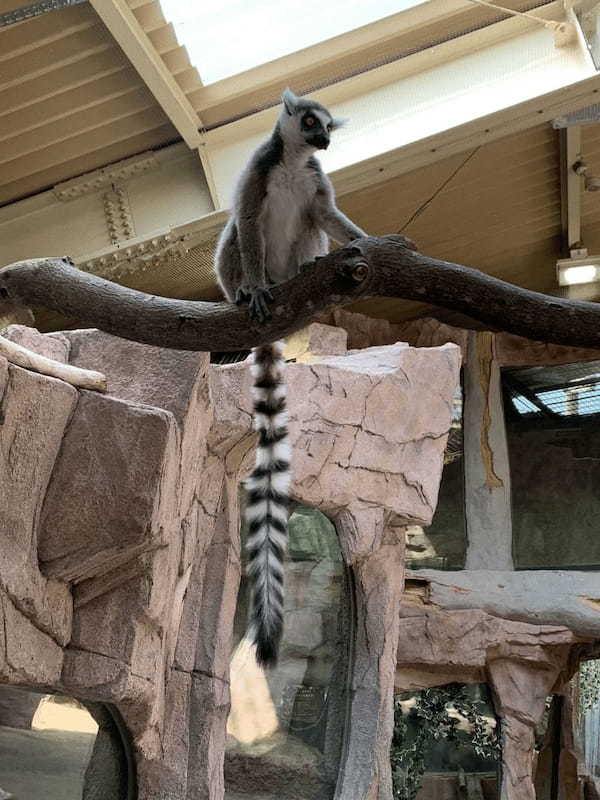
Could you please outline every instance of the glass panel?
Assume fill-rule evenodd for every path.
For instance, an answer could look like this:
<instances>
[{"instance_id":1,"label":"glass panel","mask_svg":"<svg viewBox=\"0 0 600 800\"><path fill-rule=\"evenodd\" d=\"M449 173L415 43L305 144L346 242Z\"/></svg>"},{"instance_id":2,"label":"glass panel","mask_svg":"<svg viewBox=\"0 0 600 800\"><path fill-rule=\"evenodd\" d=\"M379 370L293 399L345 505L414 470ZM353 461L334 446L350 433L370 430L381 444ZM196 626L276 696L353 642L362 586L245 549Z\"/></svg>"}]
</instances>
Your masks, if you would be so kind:
<instances>
[{"instance_id":1,"label":"glass panel","mask_svg":"<svg viewBox=\"0 0 600 800\"><path fill-rule=\"evenodd\" d=\"M469 685L451 684L446 686L397 695L395 706L395 723L391 754L394 795L398 800L430 800L434 798L451 798L468 797L497 800L498 794L497 781L500 752L497 721L488 687L484 684Z\"/></svg>"},{"instance_id":2,"label":"glass panel","mask_svg":"<svg viewBox=\"0 0 600 800\"><path fill-rule=\"evenodd\" d=\"M74 698L58 695L49 695L8 686L0 686L0 800L27 800L38 797L47 800L78 800L89 796L83 789L89 785L86 774L90 766L99 726L88 710ZM102 765L108 775L112 775L121 768L110 759ZM127 796L106 791L92 796L113 799ZM119 738L118 745L123 748Z\"/></svg>"},{"instance_id":3,"label":"glass panel","mask_svg":"<svg viewBox=\"0 0 600 800\"><path fill-rule=\"evenodd\" d=\"M285 567L285 594L284 631L278 667L266 673L256 665L253 649L244 636L247 621L248 595L245 579L240 587L234 637L235 645L230 665L231 707L227 728L228 736L225 760L226 797L231 800L303 799L333 797L340 762L345 719L346 681L351 624L349 580L342 558L334 526L322 513L297 505L290 516L288 556Z\"/></svg>"},{"instance_id":4,"label":"glass panel","mask_svg":"<svg viewBox=\"0 0 600 800\"><path fill-rule=\"evenodd\" d=\"M429 568L453 570L464 568L467 547L464 487L463 427L463 404L462 389L459 385L453 401L452 422L444 459L444 464L436 509L431 525L426 528L414 525L407 527L406 567L410 569Z\"/></svg>"},{"instance_id":5,"label":"glass panel","mask_svg":"<svg viewBox=\"0 0 600 800\"><path fill-rule=\"evenodd\" d=\"M513 548L516 568L591 568L600 566L600 389L600 361L546 367L503 370L504 405L511 474L512 500Z\"/></svg>"},{"instance_id":6,"label":"glass panel","mask_svg":"<svg viewBox=\"0 0 600 800\"><path fill-rule=\"evenodd\" d=\"M369 3L362 0L330 0L329 4L316 0L226 0L210 3L192 3L187 0L160 0L166 20L174 24L178 41L186 47L192 64L197 68L205 85L236 74L406 9L420 4L426 0L375 0Z\"/></svg>"}]
</instances>

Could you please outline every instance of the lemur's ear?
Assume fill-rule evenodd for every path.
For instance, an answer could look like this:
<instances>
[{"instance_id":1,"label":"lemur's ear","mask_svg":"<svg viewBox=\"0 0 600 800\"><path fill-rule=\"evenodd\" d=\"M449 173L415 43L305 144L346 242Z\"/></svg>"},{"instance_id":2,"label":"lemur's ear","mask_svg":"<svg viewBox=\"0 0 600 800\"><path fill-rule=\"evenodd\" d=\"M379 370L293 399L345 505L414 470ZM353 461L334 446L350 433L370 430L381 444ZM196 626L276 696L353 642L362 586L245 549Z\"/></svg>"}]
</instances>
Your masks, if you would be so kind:
<instances>
[{"instance_id":1,"label":"lemur's ear","mask_svg":"<svg viewBox=\"0 0 600 800\"><path fill-rule=\"evenodd\" d=\"M330 124L332 131L336 130L344 126L349 120L349 118L333 118Z\"/></svg>"},{"instance_id":2,"label":"lemur's ear","mask_svg":"<svg viewBox=\"0 0 600 800\"><path fill-rule=\"evenodd\" d=\"M282 101L284 105L287 112L290 116L294 114L296 110L299 99L290 88L286 88L282 96Z\"/></svg>"}]
</instances>

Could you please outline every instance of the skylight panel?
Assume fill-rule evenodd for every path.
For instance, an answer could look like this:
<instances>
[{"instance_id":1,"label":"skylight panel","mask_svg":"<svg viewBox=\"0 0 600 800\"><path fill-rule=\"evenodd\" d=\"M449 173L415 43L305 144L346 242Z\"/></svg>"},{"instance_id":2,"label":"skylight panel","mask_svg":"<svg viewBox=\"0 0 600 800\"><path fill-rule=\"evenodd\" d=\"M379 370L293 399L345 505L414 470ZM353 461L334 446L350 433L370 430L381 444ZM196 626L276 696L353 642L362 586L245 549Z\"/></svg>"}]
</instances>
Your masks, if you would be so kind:
<instances>
[{"instance_id":1,"label":"skylight panel","mask_svg":"<svg viewBox=\"0 0 600 800\"><path fill-rule=\"evenodd\" d=\"M600 414L600 361L593 361L551 366L509 369L503 371L504 381L508 388L514 408L521 416L533 415L569 418L582 417ZM520 387L525 394L521 394Z\"/></svg>"},{"instance_id":2,"label":"skylight panel","mask_svg":"<svg viewBox=\"0 0 600 800\"><path fill-rule=\"evenodd\" d=\"M198 70L204 84L212 83L239 73L420 4L426 0L330 0L326 3L321 0L215 0L211 3L192 3L187 0L160 0L164 15L174 26L178 41L187 48L191 62Z\"/></svg>"},{"instance_id":3,"label":"skylight panel","mask_svg":"<svg viewBox=\"0 0 600 800\"><path fill-rule=\"evenodd\" d=\"M515 408L519 414L523 415L539 413L539 409L532 403L526 398L521 395L517 395L512 397L512 402Z\"/></svg>"}]
</instances>

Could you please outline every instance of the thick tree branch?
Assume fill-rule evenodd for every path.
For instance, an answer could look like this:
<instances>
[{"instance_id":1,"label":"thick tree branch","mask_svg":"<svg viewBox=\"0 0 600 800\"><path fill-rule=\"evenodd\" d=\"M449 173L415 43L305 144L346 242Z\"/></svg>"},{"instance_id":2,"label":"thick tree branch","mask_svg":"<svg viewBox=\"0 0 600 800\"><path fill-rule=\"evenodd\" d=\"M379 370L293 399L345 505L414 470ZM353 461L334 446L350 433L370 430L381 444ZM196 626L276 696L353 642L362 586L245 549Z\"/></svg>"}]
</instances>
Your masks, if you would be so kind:
<instances>
[{"instance_id":1,"label":"thick tree branch","mask_svg":"<svg viewBox=\"0 0 600 800\"><path fill-rule=\"evenodd\" d=\"M600 305L548 296L523 289L462 266L430 258L417 252L410 241L400 236L361 239L318 260L289 282L273 290L272 319L264 325L251 322L246 310L228 304L176 300L144 294L77 270L67 259L48 258L15 263L0 271L0 298L21 306L39 306L66 314L120 337L150 344L177 349L227 351L248 348L280 338L304 326L319 312L372 296L384 296L423 301L466 314L483 323L533 339L567 345L600 349Z\"/></svg>"}]
</instances>

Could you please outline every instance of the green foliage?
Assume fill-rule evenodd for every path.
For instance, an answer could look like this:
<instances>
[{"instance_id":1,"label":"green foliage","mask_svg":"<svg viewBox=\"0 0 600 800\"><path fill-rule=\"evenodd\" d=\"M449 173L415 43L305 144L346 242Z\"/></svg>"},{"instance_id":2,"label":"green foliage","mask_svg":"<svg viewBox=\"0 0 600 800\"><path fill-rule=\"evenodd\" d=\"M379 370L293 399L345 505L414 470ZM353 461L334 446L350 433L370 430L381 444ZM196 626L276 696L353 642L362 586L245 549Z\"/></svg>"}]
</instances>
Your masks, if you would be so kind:
<instances>
[{"instance_id":1,"label":"green foliage","mask_svg":"<svg viewBox=\"0 0 600 800\"><path fill-rule=\"evenodd\" d=\"M416 702L409 712L420 722L416 734L410 742L407 716L401 708L401 699L397 699L395 705L394 730L391 751L391 761L394 797L398 800L414 800L419 792L425 770L426 758L432 743L443 738L458 745L470 745L480 757L500 758L500 745L497 730L490 727L482 712L483 703L468 696L466 688L458 683L442 687L423 690L415 698ZM459 729L459 719L453 714L454 709L470 724L469 734Z\"/></svg>"},{"instance_id":2,"label":"green foliage","mask_svg":"<svg viewBox=\"0 0 600 800\"><path fill-rule=\"evenodd\" d=\"M596 705L600 702L600 660L592 660L581 663L579 674L579 711L581 715Z\"/></svg>"}]
</instances>

